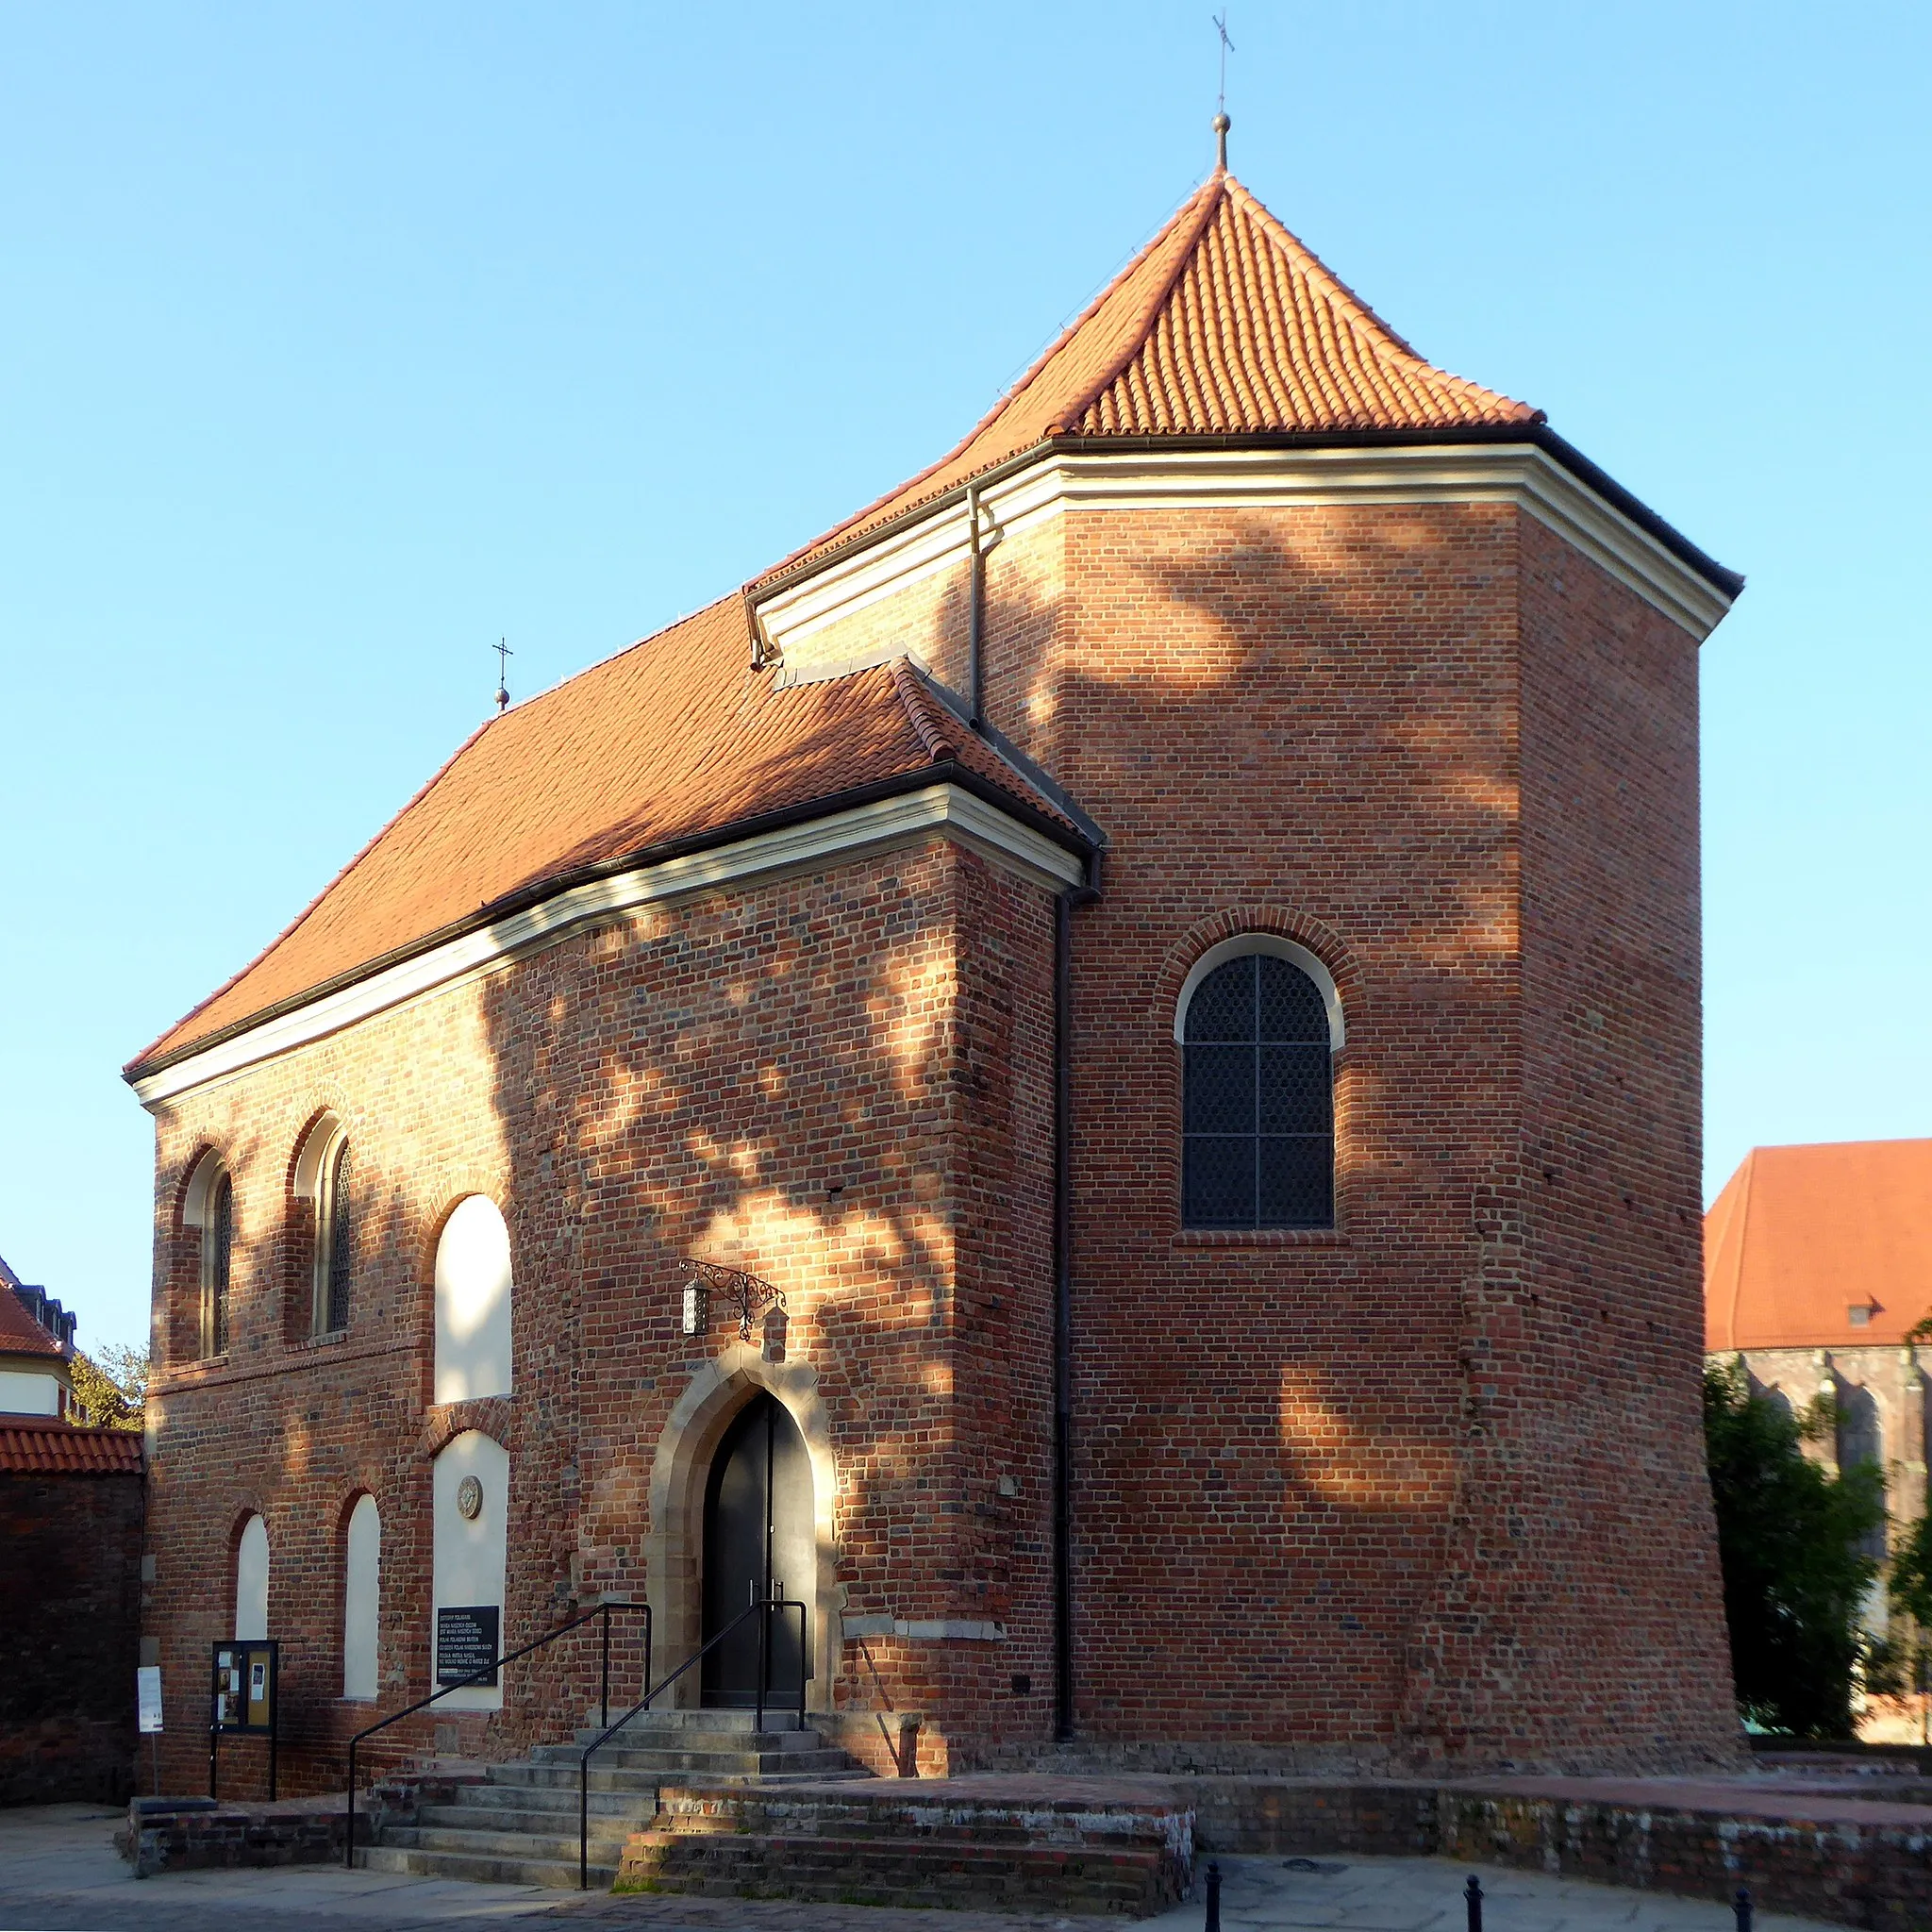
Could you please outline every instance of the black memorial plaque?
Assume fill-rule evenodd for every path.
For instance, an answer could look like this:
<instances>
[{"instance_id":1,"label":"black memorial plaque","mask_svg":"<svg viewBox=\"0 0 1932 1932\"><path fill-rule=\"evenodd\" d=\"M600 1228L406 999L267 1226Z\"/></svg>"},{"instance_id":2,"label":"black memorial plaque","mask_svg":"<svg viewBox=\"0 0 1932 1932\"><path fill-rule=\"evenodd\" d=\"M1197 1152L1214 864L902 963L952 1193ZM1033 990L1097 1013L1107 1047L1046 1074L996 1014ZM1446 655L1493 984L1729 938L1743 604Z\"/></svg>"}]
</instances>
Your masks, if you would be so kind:
<instances>
[{"instance_id":1,"label":"black memorial plaque","mask_svg":"<svg viewBox=\"0 0 1932 1932\"><path fill-rule=\"evenodd\" d=\"M498 1682L494 1666L499 1649L500 1608L496 1605L440 1607L437 1612L437 1679L439 1688L450 1688L475 1676L475 1688L490 1688Z\"/></svg>"}]
</instances>

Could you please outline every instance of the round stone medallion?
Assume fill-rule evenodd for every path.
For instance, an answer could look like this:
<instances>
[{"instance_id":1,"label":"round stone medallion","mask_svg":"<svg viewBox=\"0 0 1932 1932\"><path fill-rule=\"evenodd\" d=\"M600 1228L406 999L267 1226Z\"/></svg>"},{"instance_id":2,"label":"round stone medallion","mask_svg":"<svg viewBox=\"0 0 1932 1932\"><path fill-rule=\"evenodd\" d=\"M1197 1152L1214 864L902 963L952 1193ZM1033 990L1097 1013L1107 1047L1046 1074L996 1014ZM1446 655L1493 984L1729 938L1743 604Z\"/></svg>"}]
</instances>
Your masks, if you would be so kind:
<instances>
[{"instance_id":1,"label":"round stone medallion","mask_svg":"<svg viewBox=\"0 0 1932 1932\"><path fill-rule=\"evenodd\" d=\"M467 1475L460 1481L456 1493L457 1506L460 1514L467 1520L475 1520L480 1513L483 1501L482 1484L475 1475Z\"/></svg>"}]
</instances>

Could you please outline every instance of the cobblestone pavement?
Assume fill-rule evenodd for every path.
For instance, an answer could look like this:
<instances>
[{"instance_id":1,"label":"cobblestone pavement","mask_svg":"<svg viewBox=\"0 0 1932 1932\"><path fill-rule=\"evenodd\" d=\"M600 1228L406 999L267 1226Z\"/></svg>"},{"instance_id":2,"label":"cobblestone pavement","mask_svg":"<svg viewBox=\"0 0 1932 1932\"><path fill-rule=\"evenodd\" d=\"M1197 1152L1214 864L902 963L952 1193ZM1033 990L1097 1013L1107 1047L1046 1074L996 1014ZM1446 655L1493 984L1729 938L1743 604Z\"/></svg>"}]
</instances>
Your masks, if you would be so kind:
<instances>
[{"instance_id":1,"label":"cobblestone pavement","mask_svg":"<svg viewBox=\"0 0 1932 1932\"><path fill-rule=\"evenodd\" d=\"M1119 1932L1122 1921L972 1911L929 1912L785 1903L574 1894L535 1888L473 1885L316 1867L167 1874L138 1881L110 1846L121 1814L69 1804L0 1810L0 1932L569 1932L564 1920L601 1929L632 1926L659 1932ZM1222 1922L1230 1932L1462 1932L1462 1890L1472 1867L1437 1859L1322 1858L1301 1871L1280 1857L1224 1857ZM1732 1932L1728 1907L1483 1867L1486 1932ZM1199 1901L1140 1924L1139 1932L1200 1932L1205 1912ZM1817 1922L1760 1912L1758 1932L1830 1932Z\"/></svg>"}]
</instances>

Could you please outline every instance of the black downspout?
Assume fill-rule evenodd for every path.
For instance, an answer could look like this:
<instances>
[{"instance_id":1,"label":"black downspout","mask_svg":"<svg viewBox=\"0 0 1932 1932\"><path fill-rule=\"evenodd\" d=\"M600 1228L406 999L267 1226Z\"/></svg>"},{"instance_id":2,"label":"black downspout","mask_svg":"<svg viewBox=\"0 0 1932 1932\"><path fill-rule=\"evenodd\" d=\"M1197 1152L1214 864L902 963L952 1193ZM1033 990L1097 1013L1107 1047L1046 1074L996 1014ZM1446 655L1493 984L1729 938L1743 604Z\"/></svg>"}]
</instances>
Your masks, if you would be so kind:
<instances>
[{"instance_id":1,"label":"black downspout","mask_svg":"<svg viewBox=\"0 0 1932 1932\"><path fill-rule=\"evenodd\" d=\"M1071 1416L1072 1412L1072 914L1074 908L1097 899L1098 853L1089 860L1089 884L1062 891L1056 900L1054 1002L1054 1189L1053 1241L1054 1290L1053 1334L1054 1418L1053 1562L1056 1686L1055 1738L1070 1740L1074 1731L1072 1531Z\"/></svg>"},{"instance_id":2,"label":"black downspout","mask_svg":"<svg viewBox=\"0 0 1932 1932\"><path fill-rule=\"evenodd\" d=\"M985 592L985 556L981 541L978 486L969 485L966 497L970 554L969 613L969 691L970 725L976 733L982 729L984 715L983 690L983 659Z\"/></svg>"}]
</instances>

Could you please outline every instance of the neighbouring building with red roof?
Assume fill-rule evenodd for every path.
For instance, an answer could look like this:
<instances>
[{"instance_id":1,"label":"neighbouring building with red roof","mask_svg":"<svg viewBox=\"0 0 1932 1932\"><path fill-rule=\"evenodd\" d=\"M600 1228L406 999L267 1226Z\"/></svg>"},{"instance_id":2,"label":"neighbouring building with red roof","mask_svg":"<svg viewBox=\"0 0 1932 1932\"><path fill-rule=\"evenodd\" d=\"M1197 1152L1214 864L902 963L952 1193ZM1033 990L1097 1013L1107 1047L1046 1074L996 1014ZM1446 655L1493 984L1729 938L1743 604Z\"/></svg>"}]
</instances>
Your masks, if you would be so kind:
<instances>
[{"instance_id":1,"label":"neighbouring building with red roof","mask_svg":"<svg viewBox=\"0 0 1932 1932\"><path fill-rule=\"evenodd\" d=\"M1756 1148L1747 1156L1710 1208L1706 1223L1706 1324L1710 1357L1741 1361L1757 1388L1773 1392L1800 1413L1821 1395L1831 1397L1840 1417L1834 1439L1812 1448L1831 1462L1875 1461L1884 1469L1892 1539L1924 1514L1927 1505L1927 1367L1932 1364L1932 1342L1912 1333L1932 1317L1932 1139ZM1870 1621L1876 1630L1885 1626L1885 1600L1880 1591L1871 1601Z\"/></svg>"},{"instance_id":2,"label":"neighbouring building with red roof","mask_svg":"<svg viewBox=\"0 0 1932 1932\"><path fill-rule=\"evenodd\" d=\"M1673 1767L1730 1762L1738 1748L1700 1433L1697 650L1741 584L1587 460L1528 406L1430 366L1219 168L954 452L739 591L484 725L263 953L127 1067L157 1128L150 1631L168 1674L173 1775L194 1774L193 1715L210 1638L268 1633L283 1641L284 1781L339 1790L348 1735L454 1677L461 1646L521 1642L604 1600L651 1604L659 1674L717 1640L664 1701L735 1707L758 1697L759 1600L802 1606L771 1633L767 1688L880 1769L888 1733L931 1773L998 1764ZM569 1735L595 1673L588 1636L446 1702L439 1744L495 1758ZM642 1666L619 1620L621 1691Z\"/></svg>"},{"instance_id":3,"label":"neighbouring building with red roof","mask_svg":"<svg viewBox=\"0 0 1932 1932\"><path fill-rule=\"evenodd\" d=\"M0 1257L0 1630L7 1634L8 1664L0 1674L0 1805L58 1799L124 1801L131 1790L143 1524L143 1441L140 1432L88 1426L70 1382L76 1318L40 1287L26 1283Z\"/></svg>"},{"instance_id":4,"label":"neighbouring building with red roof","mask_svg":"<svg viewBox=\"0 0 1932 1932\"><path fill-rule=\"evenodd\" d=\"M82 1419L73 1390L71 1366L76 1318L39 1286L25 1283L0 1257L0 1418L11 1415L47 1416L65 1421Z\"/></svg>"},{"instance_id":5,"label":"neighbouring building with red roof","mask_svg":"<svg viewBox=\"0 0 1932 1932\"><path fill-rule=\"evenodd\" d=\"M133 1788L143 1537L143 1443L138 1431L79 1426L58 1418L0 1415L0 1631L6 1632L6 1668L0 1671L0 1805L62 1800L125 1802Z\"/></svg>"}]
</instances>

